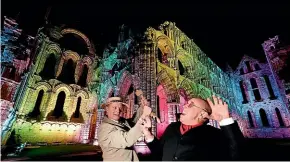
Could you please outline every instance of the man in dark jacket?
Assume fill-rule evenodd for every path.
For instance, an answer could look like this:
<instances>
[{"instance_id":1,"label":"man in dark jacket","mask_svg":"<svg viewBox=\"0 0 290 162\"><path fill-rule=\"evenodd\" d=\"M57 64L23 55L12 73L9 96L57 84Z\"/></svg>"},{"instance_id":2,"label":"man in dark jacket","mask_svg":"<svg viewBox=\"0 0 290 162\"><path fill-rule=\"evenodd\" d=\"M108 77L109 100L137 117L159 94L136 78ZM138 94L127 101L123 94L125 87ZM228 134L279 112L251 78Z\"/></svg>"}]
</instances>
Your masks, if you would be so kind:
<instances>
[{"instance_id":1,"label":"man in dark jacket","mask_svg":"<svg viewBox=\"0 0 290 162\"><path fill-rule=\"evenodd\" d=\"M146 142L152 153L153 160L173 161L202 160L241 160L241 154L244 142L244 138L237 123L229 115L228 105L218 98L214 96L213 97L214 104L210 99L205 100L197 98L190 99L184 107L184 110L180 116L180 122L171 123L166 129L163 135L159 140L150 133L149 129L144 128L143 133L144 133ZM207 124L208 119L216 120L219 122L221 129L216 128ZM146 117L145 127L150 127L151 123L150 119Z\"/></svg>"}]
</instances>

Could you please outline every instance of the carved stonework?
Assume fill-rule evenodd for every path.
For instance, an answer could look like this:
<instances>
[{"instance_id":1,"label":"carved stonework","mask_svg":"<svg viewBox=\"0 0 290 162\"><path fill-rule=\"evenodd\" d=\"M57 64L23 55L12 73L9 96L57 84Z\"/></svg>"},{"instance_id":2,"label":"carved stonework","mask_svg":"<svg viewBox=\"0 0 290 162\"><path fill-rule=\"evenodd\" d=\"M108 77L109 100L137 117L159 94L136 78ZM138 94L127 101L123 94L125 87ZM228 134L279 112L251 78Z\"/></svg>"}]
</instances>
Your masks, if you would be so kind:
<instances>
[{"instance_id":1,"label":"carved stonework","mask_svg":"<svg viewBox=\"0 0 290 162\"><path fill-rule=\"evenodd\" d=\"M267 50L267 52L275 49L277 44L279 44L279 38L280 37L276 36L273 38L269 38L269 40L265 41L264 40L263 47L266 52Z\"/></svg>"}]
</instances>

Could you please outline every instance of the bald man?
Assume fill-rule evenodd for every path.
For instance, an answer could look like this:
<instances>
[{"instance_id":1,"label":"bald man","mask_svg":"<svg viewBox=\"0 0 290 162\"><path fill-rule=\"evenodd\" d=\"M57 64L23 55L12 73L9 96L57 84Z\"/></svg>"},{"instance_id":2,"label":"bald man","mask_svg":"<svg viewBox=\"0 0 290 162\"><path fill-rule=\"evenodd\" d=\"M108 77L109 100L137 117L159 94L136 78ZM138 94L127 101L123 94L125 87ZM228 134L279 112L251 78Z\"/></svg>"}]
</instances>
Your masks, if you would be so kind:
<instances>
[{"instance_id":1,"label":"bald man","mask_svg":"<svg viewBox=\"0 0 290 162\"><path fill-rule=\"evenodd\" d=\"M151 123L150 119L147 117L143 132L148 146L150 149L155 160L170 161L178 161L211 160L239 160L244 141L243 135L239 128L238 124L229 115L228 105L220 99L214 96L213 97L214 103L209 99L205 100L198 98L194 98L189 100L180 116L180 121L172 123L167 127L163 135L159 140L153 136L147 127L150 127ZM219 122L221 129L220 129L207 125L209 119L217 120Z\"/></svg>"}]
</instances>

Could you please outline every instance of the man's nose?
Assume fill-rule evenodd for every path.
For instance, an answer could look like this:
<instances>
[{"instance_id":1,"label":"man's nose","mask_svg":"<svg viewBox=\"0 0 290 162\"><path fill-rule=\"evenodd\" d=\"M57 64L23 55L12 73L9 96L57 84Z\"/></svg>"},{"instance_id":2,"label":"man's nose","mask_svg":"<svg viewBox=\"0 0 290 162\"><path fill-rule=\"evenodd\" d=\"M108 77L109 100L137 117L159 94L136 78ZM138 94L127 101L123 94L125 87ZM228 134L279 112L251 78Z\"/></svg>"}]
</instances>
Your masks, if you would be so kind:
<instances>
[{"instance_id":1,"label":"man's nose","mask_svg":"<svg viewBox=\"0 0 290 162\"><path fill-rule=\"evenodd\" d=\"M120 108L116 108L115 110L118 114L119 112L120 114L121 110Z\"/></svg>"}]
</instances>

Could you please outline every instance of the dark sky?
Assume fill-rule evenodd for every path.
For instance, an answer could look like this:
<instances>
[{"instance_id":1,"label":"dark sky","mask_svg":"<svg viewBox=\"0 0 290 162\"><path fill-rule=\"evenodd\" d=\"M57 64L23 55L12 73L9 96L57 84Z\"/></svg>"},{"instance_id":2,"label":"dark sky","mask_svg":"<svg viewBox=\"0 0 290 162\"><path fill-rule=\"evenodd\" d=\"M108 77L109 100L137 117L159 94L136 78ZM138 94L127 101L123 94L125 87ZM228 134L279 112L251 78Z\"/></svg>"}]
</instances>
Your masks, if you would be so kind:
<instances>
[{"instance_id":1,"label":"dark sky","mask_svg":"<svg viewBox=\"0 0 290 162\"><path fill-rule=\"evenodd\" d=\"M154 3L144 1L140 2L110 1L98 2L92 2L85 0L80 1L75 1L74 3L66 1L53 4L49 18L50 23L57 25L65 24L69 27L75 28L81 31L92 39L97 48L103 48L104 45L110 42L116 42L118 33L118 26L124 23L137 30L143 31L150 26L157 28L157 26L167 20L176 22L176 25L184 32L215 62L221 67L224 67L227 61L234 69L244 54L257 58L264 58L264 56L261 44L270 37L277 35L281 35L286 41L290 41L290 5L285 3L281 4L268 3L256 4L190 4L180 1L175 1L172 3L169 1L158 1ZM19 12L18 21L23 29L33 35L44 22L44 16L48 5L42 1L32 1L26 0L25 2L10 0L4 0L2 3L2 16L7 15L14 18Z\"/></svg>"}]
</instances>

